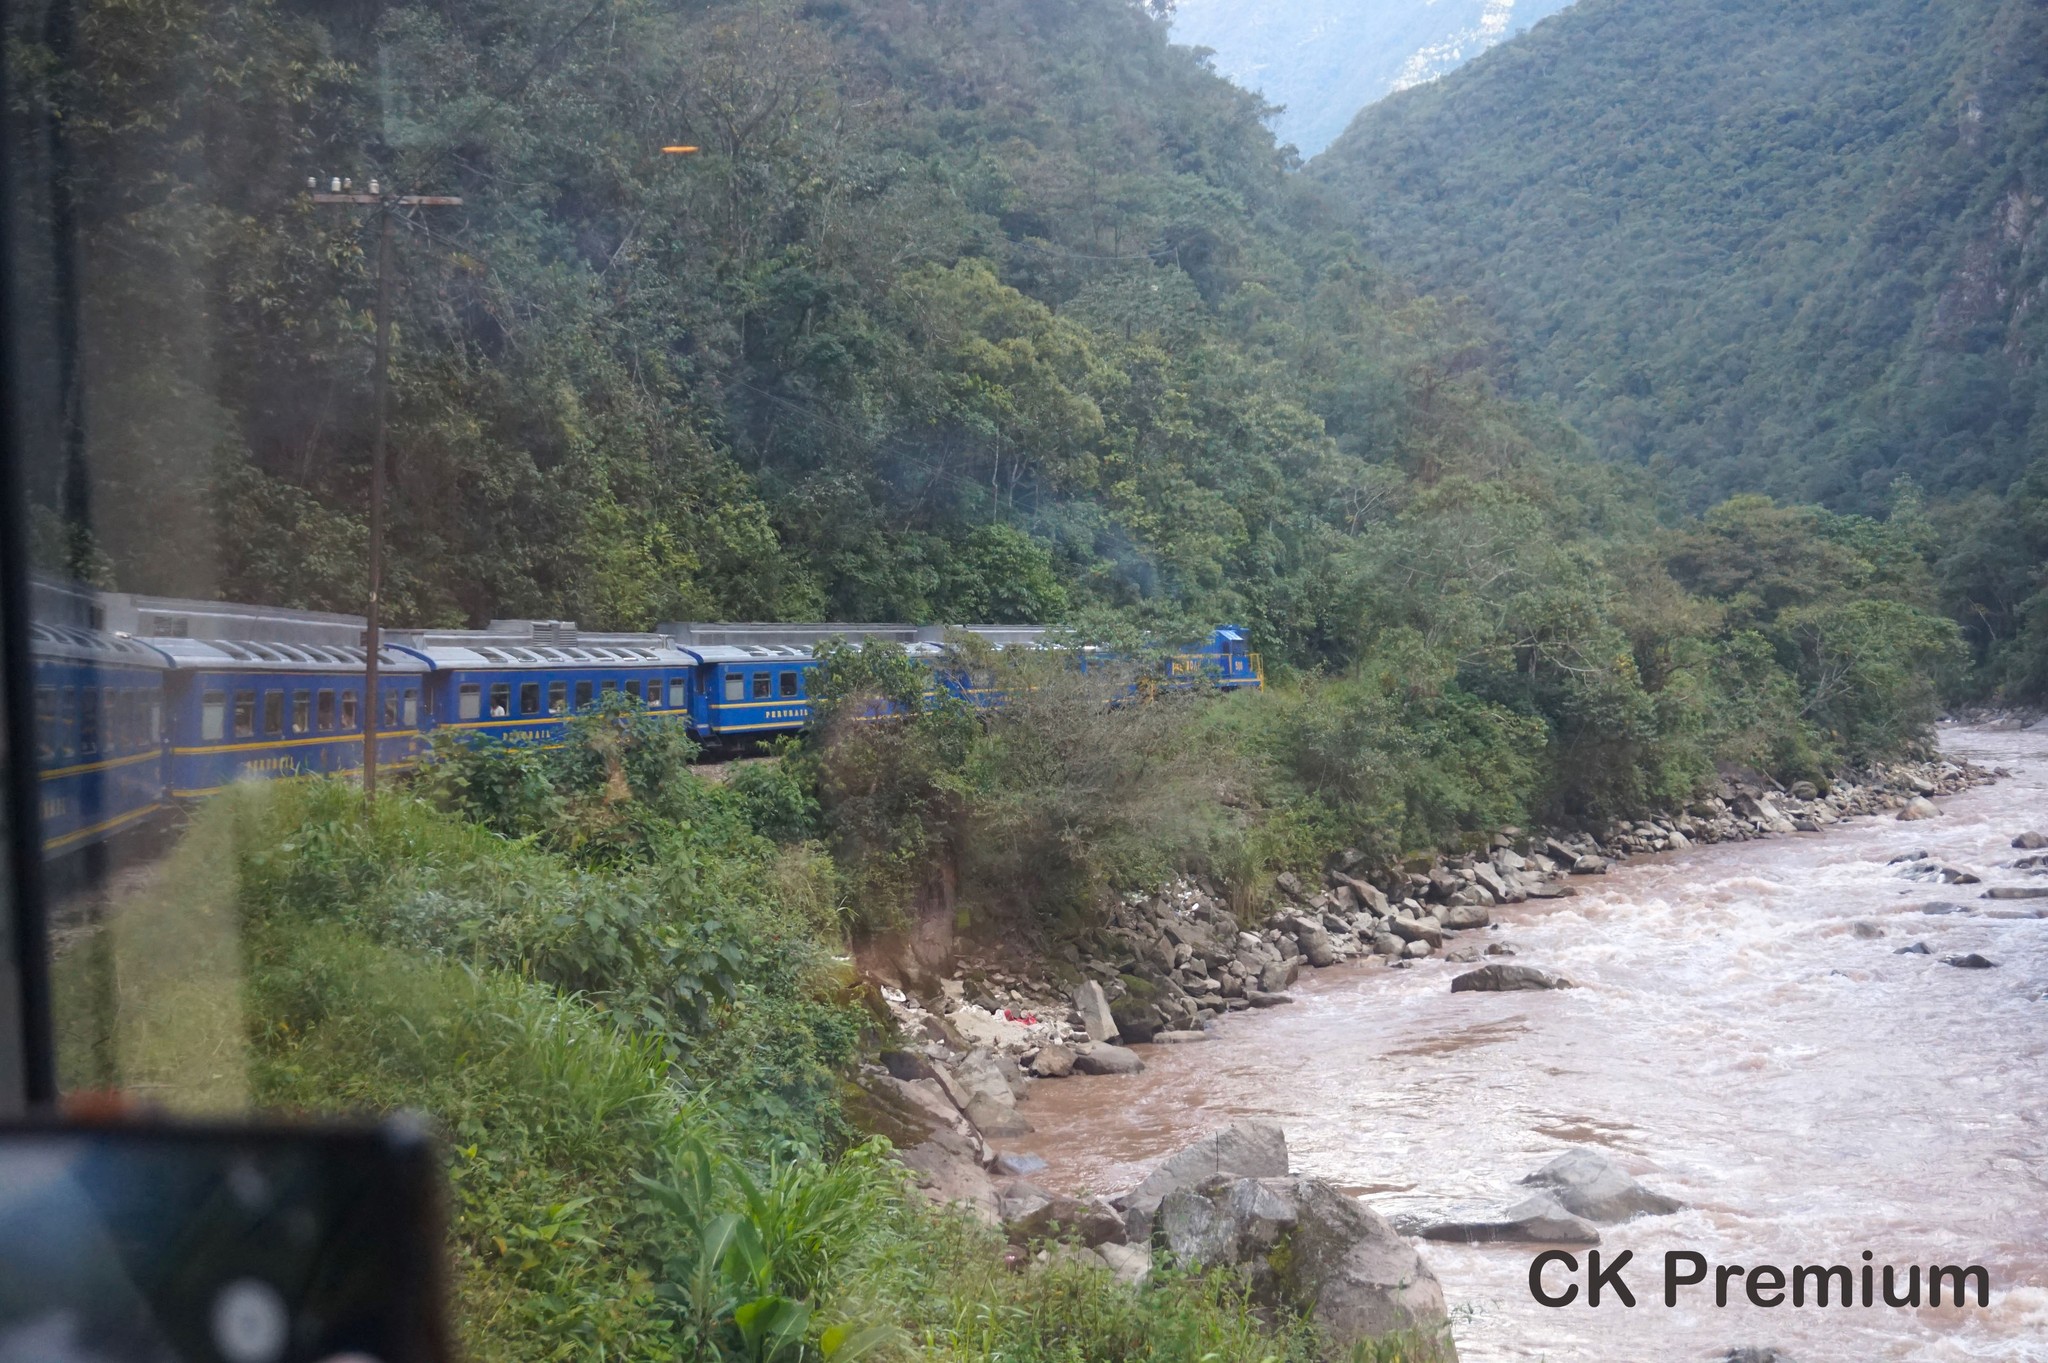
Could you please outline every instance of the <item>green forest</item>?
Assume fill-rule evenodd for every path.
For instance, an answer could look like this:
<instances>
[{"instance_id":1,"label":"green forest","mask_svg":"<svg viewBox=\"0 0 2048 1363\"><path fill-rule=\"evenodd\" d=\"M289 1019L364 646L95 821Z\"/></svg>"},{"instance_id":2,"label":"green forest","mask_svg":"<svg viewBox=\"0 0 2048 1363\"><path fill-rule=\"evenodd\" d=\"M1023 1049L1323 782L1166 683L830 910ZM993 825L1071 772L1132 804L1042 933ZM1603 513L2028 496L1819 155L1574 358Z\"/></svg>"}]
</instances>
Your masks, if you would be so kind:
<instances>
[{"instance_id":1,"label":"green forest","mask_svg":"<svg viewBox=\"0 0 2048 1363\"><path fill-rule=\"evenodd\" d=\"M1495 323L1493 369L1505 392L1553 406L1604 455L1647 468L1690 510L1743 491L1879 513L1903 478L1941 502L1943 599L1994 666L1988 679L2040 694L2040 574L2038 470L2048 451L2048 311L2048 63L2048 12L2031 0L1640 4L1587 0L1439 82L1376 103L1307 172L1357 210L1374 253L1427 288L1469 300Z\"/></svg>"}]
</instances>

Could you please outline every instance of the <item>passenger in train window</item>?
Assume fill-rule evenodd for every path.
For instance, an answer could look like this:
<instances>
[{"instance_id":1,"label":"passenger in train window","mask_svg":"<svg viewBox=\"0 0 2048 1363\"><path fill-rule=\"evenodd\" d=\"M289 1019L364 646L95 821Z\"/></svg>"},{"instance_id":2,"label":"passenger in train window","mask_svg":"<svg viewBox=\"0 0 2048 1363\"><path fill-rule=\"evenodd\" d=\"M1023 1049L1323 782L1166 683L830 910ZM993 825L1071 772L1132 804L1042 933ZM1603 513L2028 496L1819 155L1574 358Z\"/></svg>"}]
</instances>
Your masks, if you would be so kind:
<instances>
[{"instance_id":1,"label":"passenger in train window","mask_svg":"<svg viewBox=\"0 0 2048 1363\"><path fill-rule=\"evenodd\" d=\"M330 689L322 689L317 693L316 720L320 732L332 732L335 726L335 692Z\"/></svg>"},{"instance_id":2,"label":"passenger in train window","mask_svg":"<svg viewBox=\"0 0 2048 1363\"><path fill-rule=\"evenodd\" d=\"M490 717L495 718L509 718L511 700L511 685L508 681L491 684L490 695Z\"/></svg>"},{"instance_id":3,"label":"passenger in train window","mask_svg":"<svg viewBox=\"0 0 2048 1363\"><path fill-rule=\"evenodd\" d=\"M381 729L387 731L396 729L399 725L400 705L400 697L396 688L382 690L382 712Z\"/></svg>"},{"instance_id":4,"label":"passenger in train window","mask_svg":"<svg viewBox=\"0 0 2048 1363\"><path fill-rule=\"evenodd\" d=\"M779 673L779 697L784 698L796 698L799 694L799 686L800 678L797 669L788 669Z\"/></svg>"},{"instance_id":5,"label":"passenger in train window","mask_svg":"<svg viewBox=\"0 0 2048 1363\"><path fill-rule=\"evenodd\" d=\"M360 694L353 690L344 690L341 695L341 728L345 731L354 731L357 727L357 714Z\"/></svg>"},{"instance_id":6,"label":"passenger in train window","mask_svg":"<svg viewBox=\"0 0 2048 1363\"><path fill-rule=\"evenodd\" d=\"M579 711L585 709L592 703L593 695L593 684L588 680L576 682L575 699L575 706Z\"/></svg>"},{"instance_id":7,"label":"passenger in train window","mask_svg":"<svg viewBox=\"0 0 2048 1363\"><path fill-rule=\"evenodd\" d=\"M560 681L550 682L548 688L548 714L555 716L566 714L568 707L568 683Z\"/></svg>"},{"instance_id":8,"label":"passenger in train window","mask_svg":"<svg viewBox=\"0 0 2048 1363\"><path fill-rule=\"evenodd\" d=\"M237 738L246 738L253 737L255 732L255 691L243 690L234 693L233 724L233 736Z\"/></svg>"},{"instance_id":9,"label":"passenger in train window","mask_svg":"<svg viewBox=\"0 0 2048 1363\"><path fill-rule=\"evenodd\" d=\"M771 674L766 672L758 672L753 674L753 699L758 700L767 700L771 698Z\"/></svg>"}]
</instances>

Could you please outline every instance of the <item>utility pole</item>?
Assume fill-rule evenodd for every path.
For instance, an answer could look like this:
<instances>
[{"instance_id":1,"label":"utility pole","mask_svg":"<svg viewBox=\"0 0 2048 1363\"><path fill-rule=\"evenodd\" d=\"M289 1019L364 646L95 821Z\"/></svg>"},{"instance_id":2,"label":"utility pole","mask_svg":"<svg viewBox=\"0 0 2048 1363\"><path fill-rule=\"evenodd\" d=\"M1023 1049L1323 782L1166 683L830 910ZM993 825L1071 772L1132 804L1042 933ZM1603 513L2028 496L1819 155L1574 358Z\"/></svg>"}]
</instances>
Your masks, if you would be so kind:
<instances>
[{"instance_id":1,"label":"utility pole","mask_svg":"<svg viewBox=\"0 0 2048 1363\"><path fill-rule=\"evenodd\" d=\"M376 797L380 704L381 597L388 412L388 371L395 214L397 208L459 206L464 202L460 197L440 195L401 195L385 192L377 179L370 180L368 193L354 193L350 179L330 178L328 191L320 192L318 177L308 177L311 202L322 205L369 206L378 209L377 285L374 393L375 421L369 501L369 543L367 627L365 633L365 695L362 709L364 737L362 775L366 805Z\"/></svg>"}]
</instances>

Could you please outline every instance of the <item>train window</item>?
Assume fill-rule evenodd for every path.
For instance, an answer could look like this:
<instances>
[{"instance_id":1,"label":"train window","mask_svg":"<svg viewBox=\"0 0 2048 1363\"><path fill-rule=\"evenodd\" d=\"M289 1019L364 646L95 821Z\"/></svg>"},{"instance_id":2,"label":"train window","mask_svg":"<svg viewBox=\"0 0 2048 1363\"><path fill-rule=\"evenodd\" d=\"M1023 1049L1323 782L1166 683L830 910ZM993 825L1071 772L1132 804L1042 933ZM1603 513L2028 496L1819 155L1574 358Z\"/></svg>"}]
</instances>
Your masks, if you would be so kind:
<instances>
[{"instance_id":1,"label":"train window","mask_svg":"<svg viewBox=\"0 0 2048 1363\"><path fill-rule=\"evenodd\" d=\"M225 737L226 696L224 691L210 690L202 694L201 737L203 741L219 741Z\"/></svg>"},{"instance_id":2,"label":"train window","mask_svg":"<svg viewBox=\"0 0 2048 1363\"><path fill-rule=\"evenodd\" d=\"M121 727L121 743L124 751L139 748L143 742L143 728L140 692L127 688L120 693L122 718Z\"/></svg>"},{"instance_id":3,"label":"train window","mask_svg":"<svg viewBox=\"0 0 2048 1363\"><path fill-rule=\"evenodd\" d=\"M727 702L738 702L745 700L745 675L737 672L729 672L724 675L724 697Z\"/></svg>"},{"instance_id":4,"label":"train window","mask_svg":"<svg viewBox=\"0 0 2048 1363\"><path fill-rule=\"evenodd\" d=\"M312 692L302 689L294 691L292 698L292 717L291 724L293 732L301 734L309 732L311 728L311 708Z\"/></svg>"},{"instance_id":5,"label":"train window","mask_svg":"<svg viewBox=\"0 0 2048 1363\"><path fill-rule=\"evenodd\" d=\"M343 690L340 699L340 718L341 728L345 731L354 731L358 726L359 693L353 690Z\"/></svg>"},{"instance_id":6,"label":"train window","mask_svg":"<svg viewBox=\"0 0 2048 1363\"><path fill-rule=\"evenodd\" d=\"M35 689L36 735L38 762L46 767L55 761L58 749L58 729L57 692L54 686L40 686Z\"/></svg>"},{"instance_id":7,"label":"train window","mask_svg":"<svg viewBox=\"0 0 2048 1363\"><path fill-rule=\"evenodd\" d=\"M548 713L552 715L561 715L567 710L568 684L560 680L548 684Z\"/></svg>"},{"instance_id":8,"label":"train window","mask_svg":"<svg viewBox=\"0 0 2048 1363\"><path fill-rule=\"evenodd\" d=\"M688 680L686 676L672 676L668 679L667 692L667 704L671 707L680 707L686 704Z\"/></svg>"},{"instance_id":9,"label":"train window","mask_svg":"<svg viewBox=\"0 0 2048 1363\"><path fill-rule=\"evenodd\" d=\"M593 684L588 680L576 682L575 699L575 705L578 710L586 708L592 703L593 695Z\"/></svg>"},{"instance_id":10,"label":"train window","mask_svg":"<svg viewBox=\"0 0 2048 1363\"><path fill-rule=\"evenodd\" d=\"M161 706L159 700L151 696L146 702L147 723L146 742L151 745L161 744L162 733L161 718Z\"/></svg>"},{"instance_id":11,"label":"train window","mask_svg":"<svg viewBox=\"0 0 2048 1363\"><path fill-rule=\"evenodd\" d=\"M626 680L625 690L636 701L641 698L641 683L638 678Z\"/></svg>"},{"instance_id":12,"label":"train window","mask_svg":"<svg viewBox=\"0 0 2048 1363\"><path fill-rule=\"evenodd\" d=\"M330 689L321 689L317 694L317 703L316 712L318 729L323 732L332 732L335 726L335 692Z\"/></svg>"},{"instance_id":13,"label":"train window","mask_svg":"<svg viewBox=\"0 0 2048 1363\"><path fill-rule=\"evenodd\" d=\"M126 706L127 692L108 687L103 693L103 709L106 717L104 738L105 748L109 756L125 753L129 739L128 711Z\"/></svg>"},{"instance_id":14,"label":"train window","mask_svg":"<svg viewBox=\"0 0 2048 1363\"><path fill-rule=\"evenodd\" d=\"M600 695L607 695L614 694L617 689L617 682L612 679L605 679L600 682Z\"/></svg>"},{"instance_id":15,"label":"train window","mask_svg":"<svg viewBox=\"0 0 2048 1363\"><path fill-rule=\"evenodd\" d=\"M489 714L491 718L503 718L509 716L511 699L511 684L507 682L491 683Z\"/></svg>"},{"instance_id":16,"label":"train window","mask_svg":"<svg viewBox=\"0 0 2048 1363\"><path fill-rule=\"evenodd\" d=\"M67 759L75 755L77 715L75 688L65 687L62 691L60 704L59 743L60 757Z\"/></svg>"},{"instance_id":17,"label":"train window","mask_svg":"<svg viewBox=\"0 0 2048 1363\"><path fill-rule=\"evenodd\" d=\"M403 704L400 723L407 728L416 727L419 721L418 710L419 694L417 688L407 688L403 693Z\"/></svg>"},{"instance_id":18,"label":"train window","mask_svg":"<svg viewBox=\"0 0 2048 1363\"><path fill-rule=\"evenodd\" d=\"M100 720L99 692L94 688L82 688L79 693L78 728L78 749L80 756L94 756L98 753Z\"/></svg>"},{"instance_id":19,"label":"train window","mask_svg":"<svg viewBox=\"0 0 2048 1363\"><path fill-rule=\"evenodd\" d=\"M779 696L785 698L792 698L799 695L799 674L794 670L785 670L780 672L778 678Z\"/></svg>"},{"instance_id":20,"label":"train window","mask_svg":"<svg viewBox=\"0 0 2048 1363\"><path fill-rule=\"evenodd\" d=\"M533 716L541 714L541 684L537 682L521 683L519 694L519 713L524 716Z\"/></svg>"},{"instance_id":21,"label":"train window","mask_svg":"<svg viewBox=\"0 0 2048 1363\"><path fill-rule=\"evenodd\" d=\"M479 719L481 715L481 685L477 683L463 683L458 688L458 719L467 721Z\"/></svg>"},{"instance_id":22,"label":"train window","mask_svg":"<svg viewBox=\"0 0 2048 1363\"><path fill-rule=\"evenodd\" d=\"M396 729L400 723L401 701L400 692L395 688L382 691L382 713L381 726L386 731Z\"/></svg>"},{"instance_id":23,"label":"train window","mask_svg":"<svg viewBox=\"0 0 2048 1363\"><path fill-rule=\"evenodd\" d=\"M755 700L765 700L771 698L771 674L766 672L758 672L753 674L752 683L752 695Z\"/></svg>"},{"instance_id":24,"label":"train window","mask_svg":"<svg viewBox=\"0 0 2048 1363\"><path fill-rule=\"evenodd\" d=\"M234 695L232 718L232 735L237 738L245 738L255 736L255 691L236 691Z\"/></svg>"},{"instance_id":25,"label":"train window","mask_svg":"<svg viewBox=\"0 0 2048 1363\"><path fill-rule=\"evenodd\" d=\"M278 735L283 732L286 694L279 689L265 692L263 699L263 712L264 734L269 735Z\"/></svg>"}]
</instances>

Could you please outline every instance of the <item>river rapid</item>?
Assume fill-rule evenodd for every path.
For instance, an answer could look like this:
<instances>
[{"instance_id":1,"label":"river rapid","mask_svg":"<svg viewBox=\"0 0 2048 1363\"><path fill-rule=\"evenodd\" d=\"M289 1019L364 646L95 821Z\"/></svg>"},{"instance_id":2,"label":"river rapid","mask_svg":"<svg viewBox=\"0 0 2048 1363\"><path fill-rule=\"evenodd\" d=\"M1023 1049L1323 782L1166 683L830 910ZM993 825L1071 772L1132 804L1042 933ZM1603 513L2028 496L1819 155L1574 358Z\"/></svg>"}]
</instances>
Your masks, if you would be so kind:
<instances>
[{"instance_id":1,"label":"river rapid","mask_svg":"<svg viewBox=\"0 0 2048 1363\"><path fill-rule=\"evenodd\" d=\"M1273 1118L1286 1128L1297 1171L1341 1182L1387 1216L1437 1217L1519 1201L1518 1179L1572 1144L1593 1144L1687 1210L1603 1230L1602 1256L1635 1250L1625 1275L1639 1304L1543 1308L1528 1292L1532 1246L1421 1244L1451 1303L1462 1359L1606 1363L1720 1359L1732 1346L1778 1347L1792 1363L2048 1359L2048 919L1981 917L1981 910L2030 910L2048 901L1983 902L1980 886L1913 883L1886 860L1920 848L1996 883L2028 883L2008 842L2022 830L2048 831L2048 724L2032 732L1946 729L1945 751L2017 774L1941 801L1945 817L1914 823L1859 818L1828 831L1636 859L1605 877L1576 879L1577 897L1502 907L1484 940L1513 944L1517 961L1564 973L1581 987L1556 993L1450 994L1447 980L1465 967L1430 960L1400 971L1376 962L1303 973L1293 1006L1221 1019L1207 1044L1143 1047L1143 1074L1035 1084L1024 1110L1037 1131L1004 1146L1047 1158L1046 1185L1103 1192L1130 1186L1149 1162L1209 1129L1245 1115ZM1990 1309L1754 1307L1736 1285L1727 1308L1714 1307L1710 1281L1662 1305L1664 1252L1695 1249L1714 1264L1862 1264L1984 1264L1992 1280ZM2000 961L1997 970L1954 969L1940 957L1975 950ZM1961 904L1970 914L1923 914L1928 902ZM1876 939L1855 935L1859 920L1883 928ZM1933 955L1894 954L1921 939Z\"/></svg>"}]
</instances>

